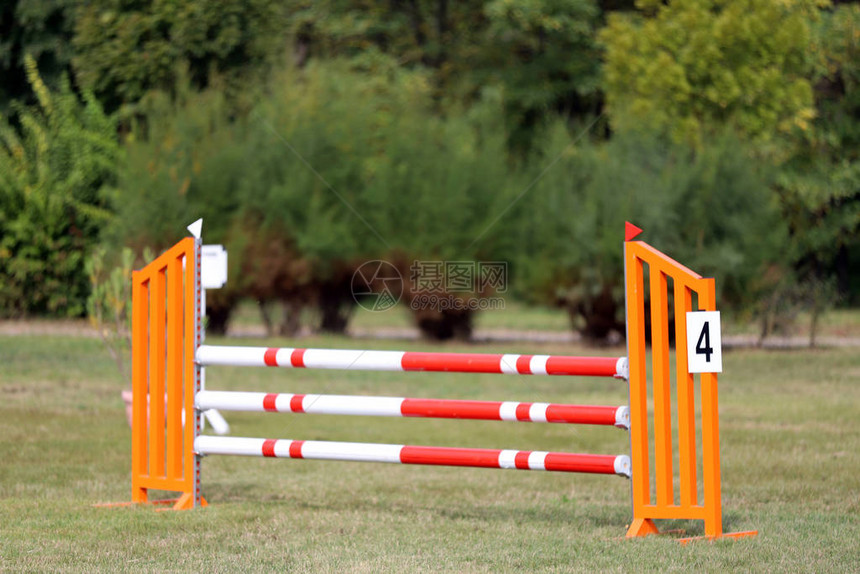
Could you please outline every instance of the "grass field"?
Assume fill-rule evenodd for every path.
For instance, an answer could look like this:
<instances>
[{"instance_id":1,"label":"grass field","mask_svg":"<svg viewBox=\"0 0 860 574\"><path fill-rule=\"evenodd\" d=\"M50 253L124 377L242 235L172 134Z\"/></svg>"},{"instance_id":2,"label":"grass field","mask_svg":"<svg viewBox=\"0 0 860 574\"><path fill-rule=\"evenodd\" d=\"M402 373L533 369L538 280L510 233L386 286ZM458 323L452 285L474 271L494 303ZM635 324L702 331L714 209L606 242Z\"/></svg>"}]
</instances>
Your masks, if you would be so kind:
<instances>
[{"instance_id":1,"label":"grass field","mask_svg":"<svg viewBox=\"0 0 860 574\"><path fill-rule=\"evenodd\" d=\"M211 505L203 510L177 513L141 508L96 508L95 503L130 499L130 436L118 392L124 387L99 340L67 337L0 336L0 570L5 571L417 571L709 571L847 572L860 570L860 353L856 349L726 352L720 384L724 524L728 531L759 529L758 538L681 546L669 536L621 540L630 517L629 482L617 477L350 463L210 457L203 462L203 490ZM628 435L616 429L579 426L227 413L235 435L267 437L552 450L614 454L629 452ZM209 389L552 401L592 404L626 404L626 387L619 381L595 379L213 368L206 375ZM354 342L347 338L302 339L301 346L427 349L428 344ZM576 347L472 345L442 349L579 354L594 352ZM701 523L676 521L662 525L701 534Z\"/></svg>"},{"instance_id":2,"label":"grass field","mask_svg":"<svg viewBox=\"0 0 860 574\"><path fill-rule=\"evenodd\" d=\"M479 331L489 332L500 331L539 331L557 334L571 332L570 322L566 313L562 309L526 305L513 300L507 300L503 309L487 310L476 313L474 317L474 328ZM401 304L385 312L375 312L356 307L349 324L350 330L368 332L378 330L415 328L411 313L405 305ZM837 338L841 337L860 338L860 309L839 309L829 311L821 316L817 329L817 336L824 338ZM260 314L256 304L246 300L237 309L230 324L241 331L250 328L260 331L261 327ZM725 335L758 335L761 327L757 321L747 316L740 317L725 313L723 319L723 330ZM776 336L794 336L809 339L810 321L809 313L799 312L792 322L788 322ZM318 320L307 313L303 318L303 325L313 324ZM280 308L272 306L273 320L280 318Z\"/></svg>"}]
</instances>

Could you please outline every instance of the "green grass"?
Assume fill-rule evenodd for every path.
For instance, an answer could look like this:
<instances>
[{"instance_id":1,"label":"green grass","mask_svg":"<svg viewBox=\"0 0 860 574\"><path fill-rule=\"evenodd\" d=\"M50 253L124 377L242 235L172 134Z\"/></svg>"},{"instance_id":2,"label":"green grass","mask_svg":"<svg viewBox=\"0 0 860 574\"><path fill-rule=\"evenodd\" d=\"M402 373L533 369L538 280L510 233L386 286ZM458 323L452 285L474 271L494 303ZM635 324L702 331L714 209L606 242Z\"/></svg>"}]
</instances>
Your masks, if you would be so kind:
<instances>
[{"instance_id":1,"label":"green grass","mask_svg":"<svg viewBox=\"0 0 860 574\"><path fill-rule=\"evenodd\" d=\"M96 508L95 503L130 499L130 432L125 422L114 365L96 339L18 336L0 338L0 571L405 571L426 570L467 571L857 571L860 566L860 498L858 492L860 437L860 354L854 349L803 351L726 351L720 383L724 522L727 530L759 529L758 538L681 546L670 537L621 540L629 517L629 481L616 477L328 462L209 457L203 462L203 490L211 506L191 512L156 512L149 508ZM243 436L553 450L615 454L628 451L628 436L617 429L481 422L227 413L234 435ZM626 386L613 380L466 375L213 368L206 374L209 389L367 394L617 404L626 403ZM337 338L302 339L301 346L427 349L428 344L359 342ZM438 347L451 350L592 353L586 349L545 345ZM674 521L662 525L700 534L701 522Z\"/></svg>"},{"instance_id":2,"label":"green grass","mask_svg":"<svg viewBox=\"0 0 860 574\"><path fill-rule=\"evenodd\" d=\"M508 299L503 309L483 310L475 314L475 328L490 330L510 330L527 331L534 330L558 332L570 331L570 325L566 313L558 309L552 309L545 307L528 306ZM401 328L414 326L411 314L406 306L401 305L383 312L373 312L358 308L354 317L350 324L351 328L371 329L396 327Z\"/></svg>"},{"instance_id":3,"label":"green grass","mask_svg":"<svg viewBox=\"0 0 860 574\"><path fill-rule=\"evenodd\" d=\"M817 337L846 338L844 337L860 338L860 309L830 309L820 317L817 332ZM750 319L743 319L727 314L723 323L725 334L738 335L759 335L761 328L760 322ZM775 334L779 336L792 336L808 338L811 327L811 315L806 311L797 313L792 321L782 327L782 331Z\"/></svg>"},{"instance_id":4,"label":"green grass","mask_svg":"<svg viewBox=\"0 0 860 574\"><path fill-rule=\"evenodd\" d=\"M525 305L511 300L505 300L504 309L486 310L475 313L475 328L493 330L536 330L558 332L570 331L570 325L566 314L558 309ZM357 306L349 324L350 329L365 330L415 328L410 310L402 303L388 310L376 312ZM250 327L260 328L262 323L257 305L251 301L243 301L236 309L231 320L231 325L240 329ZM302 324L308 325L316 323L310 312L306 312L303 316ZM280 318L281 308L277 305L271 305L273 320Z\"/></svg>"},{"instance_id":5,"label":"green grass","mask_svg":"<svg viewBox=\"0 0 860 574\"><path fill-rule=\"evenodd\" d=\"M571 332L570 323L566 313L561 309L528 305L508 298L503 309L479 311L474 316L474 326L476 330L497 331L540 331L556 333ZM413 329L414 325L411 314L405 305L401 304L383 312L372 312L357 306L348 326L351 330L369 332L390 329ZM860 338L860 309L833 309L823 314L819 321L818 338ZM760 324L747 316L740 317L726 312L723 317L723 335L759 335ZM252 301L244 301L237 308L231 321L231 326L240 329L252 328L261 329L262 325L258 308ZM797 315L792 323L785 326L785 331L777 334L808 338L811 320L808 313L802 312ZM303 316L302 325L311 325L317 323L309 311ZM280 317L281 309L273 304L271 311L275 320Z\"/></svg>"}]
</instances>

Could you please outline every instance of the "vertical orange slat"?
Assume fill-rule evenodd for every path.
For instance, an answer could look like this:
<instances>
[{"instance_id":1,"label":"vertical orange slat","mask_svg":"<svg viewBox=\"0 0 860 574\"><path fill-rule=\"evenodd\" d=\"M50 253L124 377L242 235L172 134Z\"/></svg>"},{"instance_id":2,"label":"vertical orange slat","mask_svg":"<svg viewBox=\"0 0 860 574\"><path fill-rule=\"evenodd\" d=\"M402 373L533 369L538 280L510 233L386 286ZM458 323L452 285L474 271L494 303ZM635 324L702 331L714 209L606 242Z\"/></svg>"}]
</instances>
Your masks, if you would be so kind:
<instances>
[{"instance_id":1,"label":"vertical orange slat","mask_svg":"<svg viewBox=\"0 0 860 574\"><path fill-rule=\"evenodd\" d=\"M650 287L652 350L654 410L655 476L657 504L663 506L672 504L674 498L671 423L671 408L668 324L667 281L665 273L653 267L650 274Z\"/></svg>"},{"instance_id":2,"label":"vertical orange slat","mask_svg":"<svg viewBox=\"0 0 860 574\"><path fill-rule=\"evenodd\" d=\"M667 283L666 274L653 267L650 271L650 286L652 349L654 412L655 476L657 504L666 507L674 502L674 490L672 469L673 465L672 456L670 380L668 322Z\"/></svg>"},{"instance_id":3,"label":"vertical orange slat","mask_svg":"<svg viewBox=\"0 0 860 574\"><path fill-rule=\"evenodd\" d=\"M133 394L132 431L132 502L147 502L147 490L139 485L140 480L147 475L147 425L148 377L147 367L148 363L148 297L149 293L147 275L142 272L134 271L132 281L132 294L133 298L132 311L132 390Z\"/></svg>"},{"instance_id":4,"label":"vertical orange slat","mask_svg":"<svg viewBox=\"0 0 860 574\"><path fill-rule=\"evenodd\" d=\"M193 445L196 429L194 402L197 389L195 357L196 351L197 310L196 305L196 284L197 264L195 260L194 239L187 237L184 241L184 257L185 261L184 282L184 392L185 398L183 408L185 415L183 454L185 493L190 495L194 492L195 470L195 456L193 450Z\"/></svg>"},{"instance_id":5,"label":"vertical orange slat","mask_svg":"<svg viewBox=\"0 0 860 574\"><path fill-rule=\"evenodd\" d=\"M680 505L685 506L692 506L698 503L696 468L696 440L695 421L694 376L688 372L687 357L686 322L686 313L692 310L692 299L689 287L676 279L674 283L675 302L676 362L678 425L679 472L680 478Z\"/></svg>"},{"instance_id":6,"label":"vertical orange slat","mask_svg":"<svg viewBox=\"0 0 860 574\"><path fill-rule=\"evenodd\" d=\"M165 374L165 279L164 268L154 270L151 281L150 324L150 399L149 403L150 417L150 443L149 447L150 461L150 476L164 477L165 469L165 418L164 414Z\"/></svg>"},{"instance_id":7,"label":"vertical orange slat","mask_svg":"<svg viewBox=\"0 0 860 574\"><path fill-rule=\"evenodd\" d=\"M183 293L182 260L174 257L168 264L167 271L167 411L167 476L171 479L182 479L182 413L183 391L182 387L183 375L182 369L183 339Z\"/></svg>"},{"instance_id":8,"label":"vertical orange slat","mask_svg":"<svg viewBox=\"0 0 860 574\"><path fill-rule=\"evenodd\" d=\"M718 379L716 373L703 373L701 377L703 474L705 517L705 536L718 536L722 535L719 441L718 402ZM713 279L704 279L699 282L698 294L700 310L709 311L716 310L715 295L715 287Z\"/></svg>"},{"instance_id":9,"label":"vertical orange slat","mask_svg":"<svg viewBox=\"0 0 860 574\"><path fill-rule=\"evenodd\" d=\"M637 244L625 242L626 294L628 321L629 388L630 397L629 402L631 416L631 454L634 519L644 519L644 506L650 504L650 493L647 396L644 308L644 289L643 264L636 254Z\"/></svg>"}]
</instances>

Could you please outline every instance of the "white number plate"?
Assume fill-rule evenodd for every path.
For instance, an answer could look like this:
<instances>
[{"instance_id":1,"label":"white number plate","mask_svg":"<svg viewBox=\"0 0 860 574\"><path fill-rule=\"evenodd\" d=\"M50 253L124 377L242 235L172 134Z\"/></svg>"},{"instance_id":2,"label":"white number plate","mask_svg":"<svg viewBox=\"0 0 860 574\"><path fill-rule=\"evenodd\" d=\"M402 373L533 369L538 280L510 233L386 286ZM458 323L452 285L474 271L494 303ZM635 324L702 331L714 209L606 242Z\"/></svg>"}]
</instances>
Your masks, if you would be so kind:
<instances>
[{"instance_id":1,"label":"white number plate","mask_svg":"<svg viewBox=\"0 0 860 574\"><path fill-rule=\"evenodd\" d=\"M689 373L717 373L722 372L720 311L715 311L687 312L687 347L688 369Z\"/></svg>"}]
</instances>

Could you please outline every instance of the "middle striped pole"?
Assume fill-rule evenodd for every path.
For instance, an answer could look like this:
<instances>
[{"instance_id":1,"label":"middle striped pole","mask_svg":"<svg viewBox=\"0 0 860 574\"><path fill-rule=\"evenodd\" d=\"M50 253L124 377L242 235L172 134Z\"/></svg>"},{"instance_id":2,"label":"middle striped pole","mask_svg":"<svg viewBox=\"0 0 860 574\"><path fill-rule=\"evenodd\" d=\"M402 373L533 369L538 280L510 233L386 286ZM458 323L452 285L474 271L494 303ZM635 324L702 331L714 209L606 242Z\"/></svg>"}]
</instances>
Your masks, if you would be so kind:
<instances>
[{"instance_id":1,"label":"middle striped pole","mask_svg":"<svg viewBox=\"0 0 860 574\"><path fill-rule=\"evenodd\" d=\"M303 413L313 414L412 417L513 421L603 425L614 426L625 429L629 428L629 409L625 406L600 406L542 403L433 399L367 396L245 392L201 391L196 396L195 406L201 410L215 409L227 411Z\"/></svg>"}]
</instances>

